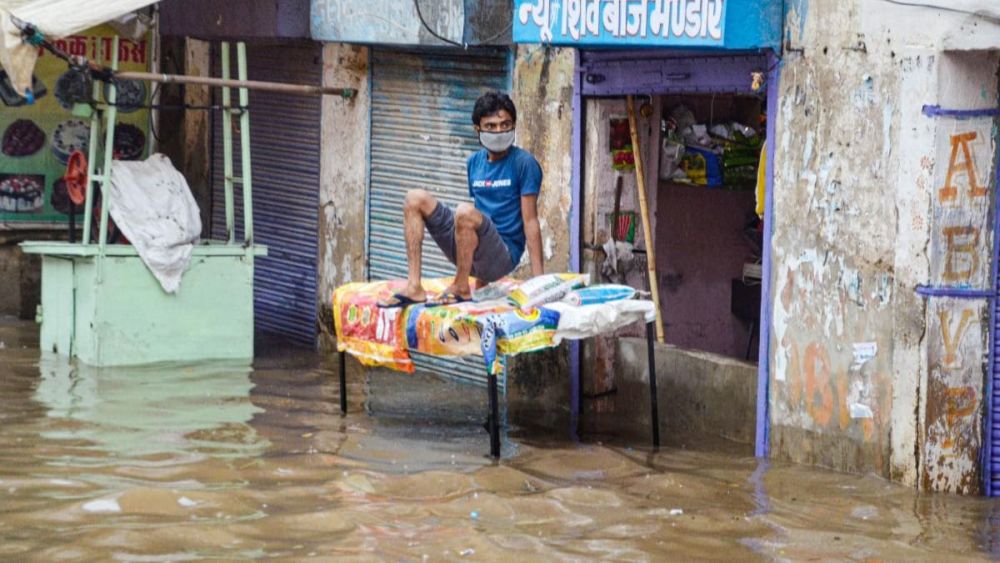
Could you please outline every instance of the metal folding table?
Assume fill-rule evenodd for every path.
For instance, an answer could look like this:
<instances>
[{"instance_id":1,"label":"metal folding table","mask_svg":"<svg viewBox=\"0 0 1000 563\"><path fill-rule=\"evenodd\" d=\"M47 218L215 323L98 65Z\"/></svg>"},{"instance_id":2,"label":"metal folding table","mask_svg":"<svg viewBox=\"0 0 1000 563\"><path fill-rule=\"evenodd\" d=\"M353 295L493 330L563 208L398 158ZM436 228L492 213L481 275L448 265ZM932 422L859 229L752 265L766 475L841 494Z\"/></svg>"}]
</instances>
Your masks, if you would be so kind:
<instances>
[{"instance_id":1,"label":"metal folding table","mask_svg":"<svg viewBox=\"0 0 1000 563\"><path fill-rule=\"evenodd\" d=\"M646 326L647 352L647 365L649 382L652 443L655 449L660 446L658 405L655 363L655 322L648 322ZM496 375L487 369L487 386L489 401L488 431L490 435L490 455L494 458L499 458L501 449L499 415L499 402L498 383ZM346 365L347 351L339 351L339 364L340 407L342 415L347 413Z\"/></svg>"}]
</instances>

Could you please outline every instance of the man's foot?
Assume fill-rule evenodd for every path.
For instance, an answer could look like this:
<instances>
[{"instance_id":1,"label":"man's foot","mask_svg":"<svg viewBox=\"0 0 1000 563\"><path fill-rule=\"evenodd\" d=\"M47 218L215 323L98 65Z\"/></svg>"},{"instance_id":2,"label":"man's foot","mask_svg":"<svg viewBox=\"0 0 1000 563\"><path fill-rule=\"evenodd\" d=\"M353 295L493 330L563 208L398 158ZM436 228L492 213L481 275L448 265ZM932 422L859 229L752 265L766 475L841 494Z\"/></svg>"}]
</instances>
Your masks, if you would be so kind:
<instances>
[{"instance_id":1,"label":"man's foot","mask_svg":"<svg viewBox=\"0 0 1000 563\"><path fill-rule=\"evenodd\" d=\"M381 300L376 304L380 308L389 308L404 307L416 304L423 304L427 302L426 292L420 290L412 292L403 291L395 293L387 299Z\"/></svg>"},{"instance_id":2,"label":"man's foot","mask_svg":"<svg viewBox=\"0 0 1000 563\"><path fill-rule=\"evenodd\" d=\"M453 285L447 288L436 296L428 300L428 306L436 306L449 305L471 301L472 297L471 289L467 287L463 289L458 288Z\"/></svg>"}]
</instances>

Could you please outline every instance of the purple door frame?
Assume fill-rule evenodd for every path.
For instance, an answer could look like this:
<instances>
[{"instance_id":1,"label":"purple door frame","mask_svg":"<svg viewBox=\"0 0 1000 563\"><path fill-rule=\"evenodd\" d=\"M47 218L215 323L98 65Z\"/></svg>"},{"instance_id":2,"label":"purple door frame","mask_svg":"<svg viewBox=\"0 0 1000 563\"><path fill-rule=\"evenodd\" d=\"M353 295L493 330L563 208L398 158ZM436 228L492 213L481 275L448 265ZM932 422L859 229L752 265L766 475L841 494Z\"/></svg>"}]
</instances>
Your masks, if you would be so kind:
<instances>
[{"instance_id":1,"label":"purple door frame","mask_svg":"<svg viewBox=\"0 0 1000 563\"><path fill-rule=\"evenodd\" d=\"M1000 494L994 485L994 477L999 471L995 471L994 464L993 446L1000 438L994 426L997 415L995 401L1000 400L996 395L997 360L998 328L998 306L1000 306L1000 146L994 158L994 213L993 256L991 271L990 322L988 341L989 362L984 397L986 407L982 453L982 461L983 489L985 496L992 497ZM987 110L990 115L1000 118L1000 107Z\"/></svg>"},{"instance_id":2,"label":"purple door frame","mask_svg":"<svg viewBox=\"0 0 1000 563\"><path fill-rule=\"evenodd\" d=\"M764 230L762 261L762 285L755 449L755 456L767 457L769 453L769 406L768 401L771 301L770 294L771 260L770 244L773 220L774 138L778 96L779 58L771 51L748 53L715 53L671 50L618 51L577 51L573 103L570 233L570 266L575 272L581 269L582 177L584 98L633 94L709 93L718 92L750 93L750 72L767 70L767 152ZM582 388L579 345L570 343L571 426L574 437L582 406L580 396Z\"/></svg>"},{"instance_id":3,"label":"purple door frame","mask_svg":"<svg viewBox=\"0 0 1000 563\"><path fill-rule=\"evenodd\" d=\"M770 457L769 383L771 319L771 291L772 269L771 243L774 217L774 184L777 108L780 73L780 58L773 52L768 52L766 147L765 215L763 223L762 286L758 364L756 435L755 440L755 455L760 458Z\"/></svg>"}]
</instances>

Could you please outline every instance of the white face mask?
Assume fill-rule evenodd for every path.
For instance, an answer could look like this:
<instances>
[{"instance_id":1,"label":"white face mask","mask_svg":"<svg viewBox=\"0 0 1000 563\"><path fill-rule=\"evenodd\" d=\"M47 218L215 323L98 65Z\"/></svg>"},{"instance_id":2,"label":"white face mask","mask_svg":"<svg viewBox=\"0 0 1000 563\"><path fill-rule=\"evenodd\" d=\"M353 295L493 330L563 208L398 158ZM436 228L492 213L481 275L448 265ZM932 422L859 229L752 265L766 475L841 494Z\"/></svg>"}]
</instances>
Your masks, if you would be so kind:
<instances>
[{"instance_id":1,"label":"white face mask","mask_svg":"<svg viewBox=\"0 0 1000 563\"><path fill-rule=\"evenodd\" d=\"M503 132L493 132L481 131L479 134L480 143L488 150L493 153L502 153L508 150L513 145L515 134L514 128L509 131Z\"/></svg>"}]
</instances>

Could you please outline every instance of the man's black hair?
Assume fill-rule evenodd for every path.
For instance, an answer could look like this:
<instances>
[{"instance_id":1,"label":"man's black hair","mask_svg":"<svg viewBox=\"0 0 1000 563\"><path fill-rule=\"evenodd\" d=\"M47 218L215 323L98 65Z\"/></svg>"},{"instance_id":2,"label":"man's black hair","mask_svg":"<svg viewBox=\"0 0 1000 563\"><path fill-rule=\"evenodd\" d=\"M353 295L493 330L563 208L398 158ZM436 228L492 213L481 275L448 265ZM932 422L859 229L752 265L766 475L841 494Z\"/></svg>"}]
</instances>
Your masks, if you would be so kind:
<instances>
[{"instance_id":1,"label":"man's black hair","mask_svg":"<svg viewBox=\"0 0 1000 563\"><path fill-rule=\"evenodd\" d=\"M517 117L515 106L512 100L507 94L497 91L491 91L478 98L475 104L472 115L472 121L474 125L479 125L482 118L496 114L501 110L506 110L510 115L513 121L516 123Z\"/></svg>"}]
</instances>

